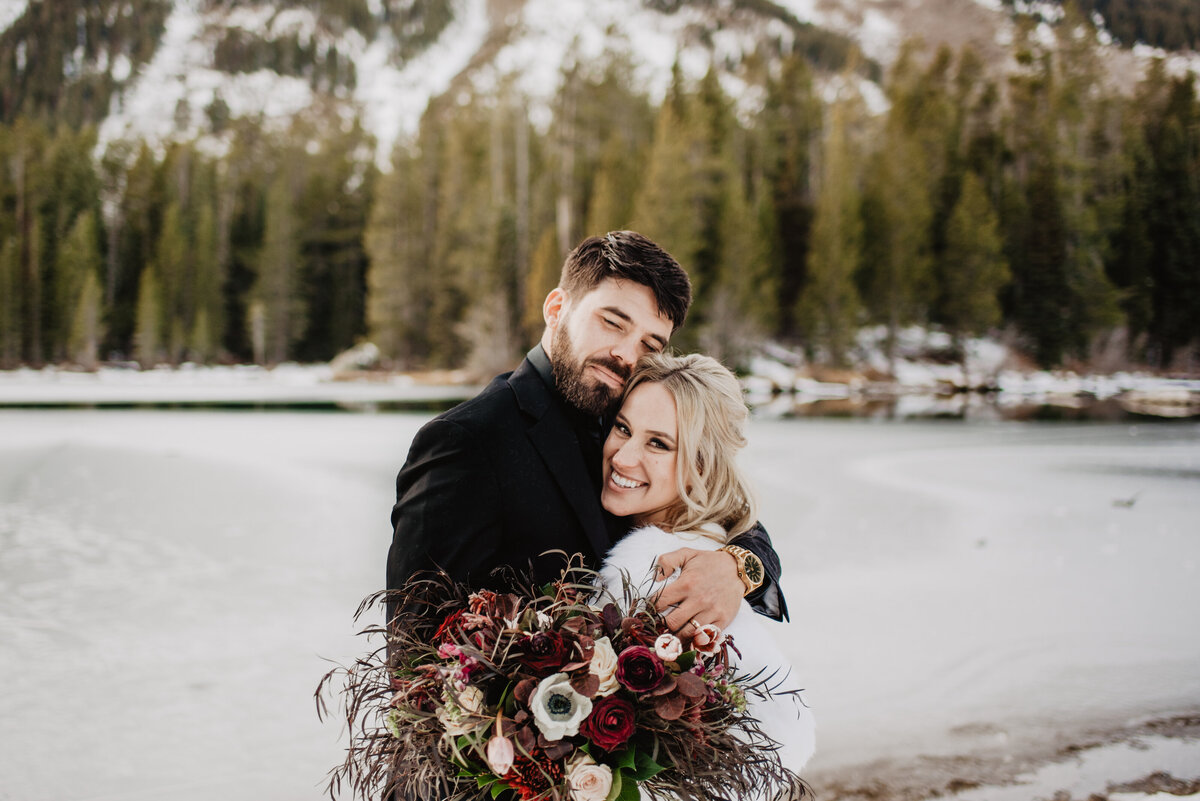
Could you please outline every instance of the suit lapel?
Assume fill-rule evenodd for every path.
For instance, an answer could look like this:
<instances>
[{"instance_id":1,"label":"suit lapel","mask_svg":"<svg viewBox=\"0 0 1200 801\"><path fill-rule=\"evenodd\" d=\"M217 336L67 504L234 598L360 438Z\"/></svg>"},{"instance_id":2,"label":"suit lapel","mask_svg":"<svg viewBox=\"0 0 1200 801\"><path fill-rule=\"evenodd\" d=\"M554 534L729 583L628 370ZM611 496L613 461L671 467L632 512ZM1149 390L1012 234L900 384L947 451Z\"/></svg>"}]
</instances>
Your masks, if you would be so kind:
<instances>
[{"instance_id":1,"label":"suit lapel","mask_svg":"<svg viewBox=\"0 0 1200 801\"><path fill-rule=\"evenodd\" d=\"M531 364L527 360L508 378L522 411L534 419L527 433L532 443L566 498L599 558L603 558L610 546L607 528L597 494L582 458L574 430L570 426L561 408Z\"/></svg>"}]
</instances>

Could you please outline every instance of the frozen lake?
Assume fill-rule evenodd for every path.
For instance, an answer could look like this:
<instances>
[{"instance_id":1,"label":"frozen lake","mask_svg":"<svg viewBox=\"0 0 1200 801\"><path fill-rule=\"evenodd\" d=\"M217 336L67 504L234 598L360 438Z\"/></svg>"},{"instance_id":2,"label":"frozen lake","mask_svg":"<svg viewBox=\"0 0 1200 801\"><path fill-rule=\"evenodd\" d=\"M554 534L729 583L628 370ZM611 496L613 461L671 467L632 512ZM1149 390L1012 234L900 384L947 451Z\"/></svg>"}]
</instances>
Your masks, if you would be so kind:
<instances>
[{"instance_id":1,"label":"frozen lake","mask_svg":"<svg viewBox=\"0 0 1200 801\"><path fill-rule=\"evenodd\" d=\"M0 419L0 799L31 801L134 799L285 801L321 798L324 772L341 757L337 724L317 722L311 696L330 659L349 662L361 649L350 617L360 598L382 584L394 476L424 415L149 411L3 411ZM1200 424L876 423L841 419L754 422L746 462L762 496L762 516L781 554L793 623L779 634L803 675L818 722L818 752L810 771L815 785L855 774L856 766L929 762L929 758L981 754L999 761L1150 719L1200 711Z\"/></svg>"}]
</instances>

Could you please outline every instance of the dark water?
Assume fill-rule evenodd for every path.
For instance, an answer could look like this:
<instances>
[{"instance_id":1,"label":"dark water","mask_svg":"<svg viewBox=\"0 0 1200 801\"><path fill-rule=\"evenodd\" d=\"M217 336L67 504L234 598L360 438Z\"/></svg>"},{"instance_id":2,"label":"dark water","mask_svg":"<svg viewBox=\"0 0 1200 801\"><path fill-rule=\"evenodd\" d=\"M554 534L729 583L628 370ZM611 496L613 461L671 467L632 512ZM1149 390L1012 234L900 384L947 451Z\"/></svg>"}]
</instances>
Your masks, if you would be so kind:
<instances>
[{"instance_id":1,"label":"dark water","mask_svg":"<svg viewBox=\"0 0 1200 801\"><path fill-rule=\"evenodd\" d=\"M755 417L770 419L839 418L885 421L922 421L939 420L973 422L1011 421L1046 422L1167 423L1200 419L1200 405L1148 407L1127 405L1116 399L1072 398L1051 403L1018 398L1010 399L997 395L911 395L876 398L829 399L801 402L794 396L784 394L765 402L749 402ZM462 402L461 398L375 402L315 401L295 402L161 402L0 404L2 408L19 409L162 410L200 411L349 413L440 413Z\"/></svg>"}]
</instances>

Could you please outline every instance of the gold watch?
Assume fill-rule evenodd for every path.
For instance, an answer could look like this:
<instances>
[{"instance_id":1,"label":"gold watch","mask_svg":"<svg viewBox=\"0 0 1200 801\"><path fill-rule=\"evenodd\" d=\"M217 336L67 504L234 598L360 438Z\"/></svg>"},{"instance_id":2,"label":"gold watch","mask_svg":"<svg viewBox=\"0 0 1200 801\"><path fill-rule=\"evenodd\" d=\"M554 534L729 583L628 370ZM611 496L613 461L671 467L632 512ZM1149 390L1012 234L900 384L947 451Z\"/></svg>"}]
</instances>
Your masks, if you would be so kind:
<instances>
[{"instance_id":1,"label":"gold watch","mask_svg":"<svg viewBox=\"0 0 1200 801\"><path fill-rule=\"evenodd\" d=\"M744 586L744 595L748 595L761 587L765 579L765 570L759 557L746 549L732 545L726 545L718 549L732 555L737 565L738 576Z\"/></svg>"}]
</instances>

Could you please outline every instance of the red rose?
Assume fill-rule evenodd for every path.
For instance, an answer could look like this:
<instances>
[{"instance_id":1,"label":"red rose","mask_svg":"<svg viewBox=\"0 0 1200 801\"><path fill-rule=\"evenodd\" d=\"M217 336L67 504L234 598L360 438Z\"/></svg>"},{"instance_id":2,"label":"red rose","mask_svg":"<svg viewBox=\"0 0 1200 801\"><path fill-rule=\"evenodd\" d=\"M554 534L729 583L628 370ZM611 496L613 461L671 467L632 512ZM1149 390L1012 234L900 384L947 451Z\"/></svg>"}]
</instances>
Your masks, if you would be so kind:
<instances>
[{"instance_id":1,"label":"red rose","mask_svg":"<svg viewBox=\"0 0 1200 801\"><path fill-rule=\"evenodd\" d=\"M519 643L522 651L521 661L531 669L540 672L548 671L552 672L557 670L565 664L570 653L570 645L558 632L545 632L526 637Z\"/></svg>"},{"instance_id":2,"label":"red rose","mask_svg":"<svg viewBox=\"0 0 1200 801\"><path fill-rule=\"evenodd\" d=\"M632 703L615 695L611 695L594 702L591 714L580 725L580 732L593 744L607 751L615 750L625 743L635 731L635 709Z\"/></svg>"},{"instance_id":3,"label":"red rose","mask_svg":"<svg viewBox=\"0 0 1200 801\"><path fill-rule=\"evenodd\" d=\"M618 658L616 676L619 683L628 689L636 693L650 692L660 685L665 674L665 667L662 661L650 648L643 646L631 646L622 651Z\"/></svg>"}]
</instances>

